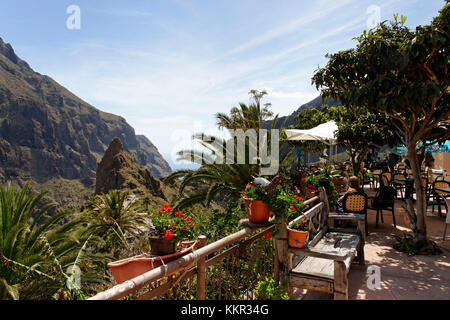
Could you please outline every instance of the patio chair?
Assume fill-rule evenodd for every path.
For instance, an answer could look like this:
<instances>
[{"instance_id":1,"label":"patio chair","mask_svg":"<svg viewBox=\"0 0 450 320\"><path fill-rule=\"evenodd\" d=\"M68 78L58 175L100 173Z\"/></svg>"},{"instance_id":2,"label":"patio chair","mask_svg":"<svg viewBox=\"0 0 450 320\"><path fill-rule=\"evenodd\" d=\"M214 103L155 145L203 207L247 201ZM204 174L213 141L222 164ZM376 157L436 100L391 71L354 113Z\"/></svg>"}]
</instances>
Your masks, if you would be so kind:
<instances>
[{"instance_id":1,"label":"patio chair","mask_svg":"<svg viewBox=\"0 0 450 320\"><path fill-rule=\"evenodd\" d=\"M446 211L447 213L445 222L444 226L443 237L443 241L445 241L446 235L447 225L450 224L450 215L448 214L450 206L450 199L446 199L445 201Z\"/></svg>"},{"instance_id":2,"label":"patio chair","mask_svg":"<svg viewBox=\"0 0 450 320\"><path fill-rule=\"evenodd\" d=\"M392 212L393 224L396 229L396 222L395 218L394 207L395 199L397 191L394 187L390 186L381 186L375 197L369 197L370 201L371 199L368 209L375 210L377 211L376 220L376 228L378 228L378 223L380 214L381 212L381 222L384 223L383 214L383 210L389 210Z\"/></svg>"},{"instance_id":3,"label":"patio chair","mask_svg":"<svg viewBox=\"0 0 450 320\"><path fill-rule=\"evenodd\" d=\"M364 185L368 185L367 184L370 186L372 185L371 181L369 177L365 176L363 172L360 172L359 176L361 184L361 188L364 189Z\"/></svg>"},{"instance_id":4,"label":"patio chair","mask_svg":"<svg viewBox=\"0 0 450 320\"><path fill-rule=\"evenodd\" d=\"M371 181L373 188L371 189L378 189L381 183L380 180L381 175L383 171L380 169L375 169L374 171L373 169Z\"/></svg>"},{"instance_id":5,"label":"patio chair","mask_svg":"<svg viewBox=\"0 0 450 320\"><path fill-rule=\"evenodd\" d=\"M382 181L384 176L385 178L385 179L387 182L386 186L387 185L391 185L392 175L390 172L383 172L382 175Z\"/></svg>"},{"instance_id":6,"label":"patio chair","mask_svg":"<svg viewBox=\"0 0 450 320\"><path fill-rule=\"evenodd\" d=\"M445 199L450 196L450 193L438 190L435 188L450 188L450 182L449 182L445 180L440 180L436 179L433 183L432 191L434 196L434 199L432 204L433 206L433 213L434 211L434 206L437 205L438 207L438 213L441 218L442 216L442 211L441 206L445 205ZM446 211L447 216L448 215L448 211Z\"/></svg>"},{"instance_id":7,"label":"patio chair","mask_svg":"<svg viewBox=\"0 0 450 320\"><path fill-rule=\"evenodd\" d=\"M392 181L392 186L395 188L396 192L396 197L397 199L398 191L400 191L401 199L404 199L404 190L406 193L405 188L405 181L399 181L395 179L400 178L404 179L405 177L406 176L402 173L397 172L397 173L394 174Z\"/></svg>"},{"instance_id":8,"label":"patio chair","mask_svg":"<svg viewBox=\"0 0 450 320\"><path fill-rule=\"evenodd\" d=\"M345 213L349 213L364 214L365 218L365 223L366 235L368 235L367 212L368 202L368 198L366 194L362 190L357 192L353 192L345 194L342 201L343 205L343 210Z\"/></svg>"},{"instance_id":9,"label":"patio chair","mask_svg":"<svg viewBox=\"0 0 450 320\"><path fill-rule=\"evenodd\" d=\"M382 175L381 178L380 187L385 186L390 186L390 182L387 176L386 175Z\"/></svg>"}]
</instances>

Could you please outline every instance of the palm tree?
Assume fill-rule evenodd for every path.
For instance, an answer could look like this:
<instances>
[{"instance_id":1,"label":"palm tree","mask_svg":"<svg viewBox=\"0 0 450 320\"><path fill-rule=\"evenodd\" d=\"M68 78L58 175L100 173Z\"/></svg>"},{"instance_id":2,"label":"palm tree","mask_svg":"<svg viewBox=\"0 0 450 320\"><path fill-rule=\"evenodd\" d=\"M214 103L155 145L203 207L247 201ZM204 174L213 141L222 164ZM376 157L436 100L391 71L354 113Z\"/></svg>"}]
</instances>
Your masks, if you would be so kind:
<instances>
[{"instance_id":1,"label":"palm tree","mask_svg":"<svg viewBox=\"0 0 450 320\"><path fill-rule=\"evenodd\" d=\"M136 214L139 204L138 202L130 202L126 200L130 193L129 191L110 190L107 194L97 195L90 201L93 208L85 213L87 219L89 224L85 231L89 235L95 235L106 240L113 241L108 245L113 248L116 257L120 247L128 247L126 235L137 236L141 230L139 227L145 224L145 217Z\"/></svg>"},{"instance_id":2,"label":"palm tree","mask_svg":"<svg viewBox=\"0 0 450 320\"><path fill-rule=\"evenodd\" d=\"M22 189L16 192L9 182L6 190L0 185L0 298L47 298L52 296L58 289L65 285L64 272L60 272L75 261L76 253L80 247L80 241L72 232L81 225L82 221L78 219L72 219L68 222L63 224L59 223L64 219L71 219L71 214L67 211L55 212L52 216L48 215L56 205L52 203L41 205L46 192L36 194L32 192L28 181Z\"/></svg>"},{"instance_id":3,"label":"palm tree","mask_svg":"<svg viewBox=\"0 0 450 320\"><path fill-rule=\"evenodd\" d=\"M239 103L239 107L233 107L230 111L230 115L223 113L216 113L217 124L220 128L248 130L249 128L255 129L262 129L263 121L273 116L273 112L268 109L272 104L266 103L261 109L261 99L268 93L265 91L251 90L249 93L254 101L255 102L248 106L243 103Z\"/></svg>"},{"instance_id":4,"label":"palm tree","mask_svg":"<svg viewBox=\"0 0 450 320\"><path fill-rule=\"evenodd\" d=\"M165 184L181 179L179 194L180 199L174 206L174 210L184 208L199 203L210 204L212 200L217 199L239 198L241 192L254 177L259 175L260 166L249 161L249 152L246 152L246 162L242 164L237 162L237 147L233 148L234 154L228 154L227 141L221 138L204 134L197 134L193 136L210 154L197 150L183 150L178 152L179 160L191 161L202 165L198 170L177 170L164 179ZM241 109L233 108L230 115L220 113L216 115L219 127L229 130L242 129L252 129L261 130L264 119L273 114L267 109L270 104L266 104L261 110L260 100L267 92L253 90L249 93L253 95L255 103L248 107L241 103ZM292 146L288 146L285 140L280 143L280 163L286 162L292 155ZM182 194L188 185L197 185L196 190L191 192L186 196L182 198ZM252 145L250 141L246 141L246 151L252 148L257 151L261 147L258 140L256 146ZM278 121L278 114L272 122L268 137ZM226 157L234 159L233 163L227 163ZM222 161L215 161L220 157Z\"/></svg>"}]
</instances>

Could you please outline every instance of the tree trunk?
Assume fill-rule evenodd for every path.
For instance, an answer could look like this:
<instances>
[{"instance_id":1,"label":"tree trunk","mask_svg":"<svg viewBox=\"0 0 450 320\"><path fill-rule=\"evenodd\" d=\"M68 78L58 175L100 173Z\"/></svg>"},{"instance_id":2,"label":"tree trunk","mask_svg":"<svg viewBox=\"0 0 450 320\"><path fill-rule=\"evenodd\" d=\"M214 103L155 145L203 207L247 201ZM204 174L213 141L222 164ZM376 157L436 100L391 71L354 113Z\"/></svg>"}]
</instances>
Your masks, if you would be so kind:
<instances>
[{"instance_id":1,"label":"tree trunk","mask_svg":"<svg viewBox=\"0 0 450 320\"><path fill-rule=\"evenodd\" d=\"M415 190L416 190L416 211L414 219L410 219L411 223L411 227L414 233L415 242L416 241L426 240L427 238L426 226L425 217L427 205L426 193L422 182L420 168L420 164L418 163L417 154L415 143L411 143L408 147L408 156L413 174ZM408 212L410 216L414 215L414 209L412 204L412 200L408 200L411 202L406 206L409 207Z\"/></svg>"}]
</instances>

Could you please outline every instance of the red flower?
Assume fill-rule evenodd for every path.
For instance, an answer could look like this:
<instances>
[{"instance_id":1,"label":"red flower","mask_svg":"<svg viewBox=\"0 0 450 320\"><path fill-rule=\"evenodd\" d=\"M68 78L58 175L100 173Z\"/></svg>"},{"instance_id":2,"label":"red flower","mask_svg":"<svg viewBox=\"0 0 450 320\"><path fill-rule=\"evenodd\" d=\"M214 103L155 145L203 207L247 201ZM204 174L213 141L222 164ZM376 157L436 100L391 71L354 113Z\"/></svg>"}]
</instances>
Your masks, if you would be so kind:
<instances>
[{"instance_id":1,"label":"red flower","mask_svg":"<svg viewBox=\"0 0 450 320\"><path fill-rule=\"evenodd\" d=\"M171 205L165 204L159 209L159 213L168 212L170 212L172 209L172 207L170 206Z\"/></svg>"},{"instance_id":2,"label":"red flower","mask_svg":"<svg viewBox=\"0 0 450 320\"><path fill-rule=\"evenodd\" d=\"M177 211L176 213L175 211L175 216L183 216L185 215L181 212Z\"/></svg>"},{"instance_id":3,"label":"red flower","mask_svg":"<svg viewBox=\"0 0 450 320\"><path fill-rule=\"evenodd\" d=\"M301 179L302 184L305 180L306 180L303 176Z\"/></svg>"},{"instance_id":4,"label":"red flower","mask_svg":"<svg viewBox=\"0 0 450 320\"><path fill-rule=\"evenodd\" d=\"M166 232L164 237L167 241L173 238L174 236L173 232L170 230Z\"/></svg>"},{"instance_id":5,"label":"red flower","mask_svg":"<svg viewBox=\"0 0 450 320\"><path fill-rule=\"evenodd\" d=\"M268 239L272 237L272 233L268 231L266 231L264 232L264 236L267 240Z\"/></svg>"},{"instance_id":6,"label":"red flower","mask_svg":"<svg viewBox=\"0 0 450 320\"><path fill-rule=\"evenodd\" d=\"M307 185L309 189L310 188L314 187L310 184Z\"/></svg>"},{"instance_id":7,"label":"red flower","mask_svg":"<svg viewBox=\"0 0 450 320\"><path fill-rule=\"evenodd\" d=\"M300 191L297 187L295 190L296 193L300 193Z\"/></svg>"},{"instance_id":8,"label":"red flower","mask_svg":"<svg viewBox=\"0 0 450 320\"><path fill-rule=\"evenodd\" d=\"M298 200L304 201L303 200L303 198L299 196L295 195L294 197Z\"/></svg>"},{"instance_id":9,"label":"red flower","mask_svg":"<svg viewBox=\"0 0 450 320\"><path fill-rule=\"evenodd\" d=\"M296 209L295 210L295 206L292 202L291 205L290 209L291 211L295 211Z\"/></svg>"}]
</instances>

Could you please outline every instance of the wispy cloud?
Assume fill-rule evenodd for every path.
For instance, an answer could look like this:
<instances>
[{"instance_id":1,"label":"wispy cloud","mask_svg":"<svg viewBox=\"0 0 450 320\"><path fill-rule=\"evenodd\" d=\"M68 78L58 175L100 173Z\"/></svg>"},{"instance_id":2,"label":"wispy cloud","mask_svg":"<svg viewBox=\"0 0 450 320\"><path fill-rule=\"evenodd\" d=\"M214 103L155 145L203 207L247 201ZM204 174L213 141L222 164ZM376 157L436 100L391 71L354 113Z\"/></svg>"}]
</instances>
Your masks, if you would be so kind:
<instances>
[{"instance_id":1,"label":"wispy cloud","mask_svg":"<svg viewBox=\"0 0 450 320\"><path fill-rule=\"evenodd\" d=\"M319 19L325 18L326 16L347 5L355 0L340 0L342 1L337 1L332 4L326 3L315 8L305 13L298 18L287 23L283 24L256 37L232 49L219 57L219 59L236 54L275 39L299 30L303 26L307 25Z\"/></svg>"}]
</instances>

